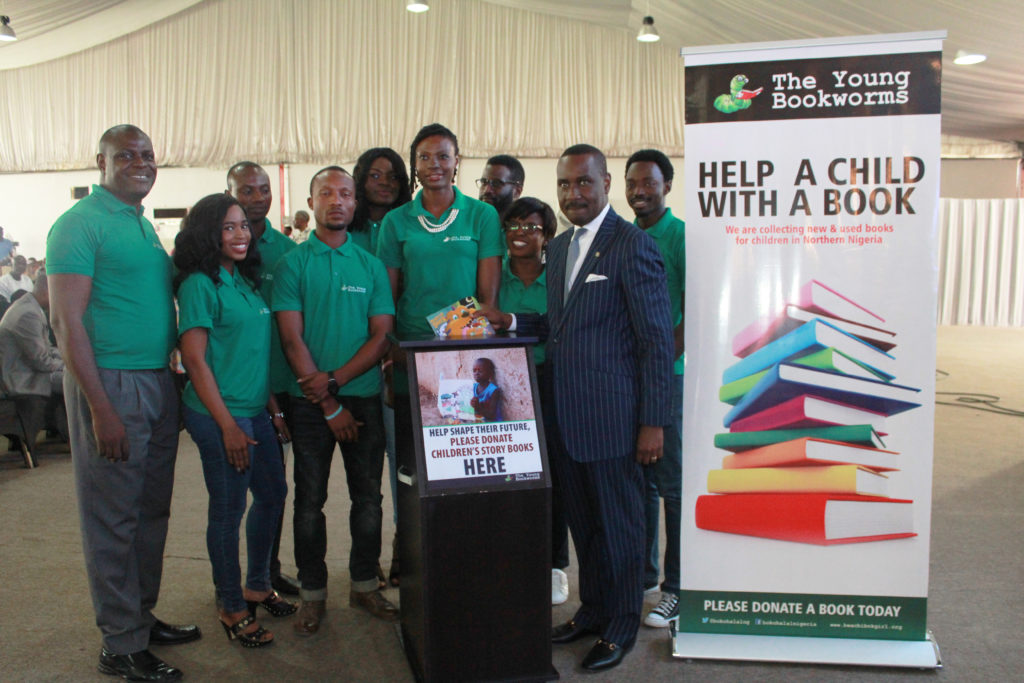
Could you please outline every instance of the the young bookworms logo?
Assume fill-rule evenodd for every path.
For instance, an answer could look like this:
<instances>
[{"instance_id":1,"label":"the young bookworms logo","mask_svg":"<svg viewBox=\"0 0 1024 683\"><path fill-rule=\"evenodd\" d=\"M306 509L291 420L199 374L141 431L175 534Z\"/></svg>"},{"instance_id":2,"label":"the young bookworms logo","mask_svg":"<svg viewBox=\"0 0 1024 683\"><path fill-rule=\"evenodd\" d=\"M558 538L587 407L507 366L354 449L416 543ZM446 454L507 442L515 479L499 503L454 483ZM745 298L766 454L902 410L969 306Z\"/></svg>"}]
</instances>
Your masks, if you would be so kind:
<instances>
[{"instance_id":1,"label":"the young bookworms logo","mask_svg":"<svg viewBox=\"0 0 1024 683\"><path fill-rule=\"evenodd\" d=\"M723 113L730 114L750 107L753 99L763 91L763 87L753 90L747 90L743 88L750 80L744 75L740 74L733 77L730 82L730 93L720 95L715 99L713 106L719 111Z\"/></svg>"}]
</instances>

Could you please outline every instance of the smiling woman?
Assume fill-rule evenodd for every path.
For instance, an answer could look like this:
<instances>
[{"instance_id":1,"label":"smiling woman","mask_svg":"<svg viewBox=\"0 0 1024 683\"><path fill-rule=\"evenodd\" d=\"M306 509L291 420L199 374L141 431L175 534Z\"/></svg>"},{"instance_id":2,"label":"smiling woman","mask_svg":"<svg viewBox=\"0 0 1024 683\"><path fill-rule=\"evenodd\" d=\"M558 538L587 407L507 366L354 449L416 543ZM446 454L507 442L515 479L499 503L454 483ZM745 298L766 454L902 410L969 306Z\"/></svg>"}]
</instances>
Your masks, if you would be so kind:
<instances>
[{"instance_id":1,"label":"smiling woman","mask_svg":"<svg viewBox=\"0 0 1024 683\"><path fill-rule=\"evenodd\" d=\"M244 647L260 647L272 643L274 636L255 621L256 605L261 604L274 616L285 616L295 612L295 606L281 599L270 586L270 553L287 490L282 462L275 440L288 441L289 434L270 389L270 310L258 292L260 258L243 208L233 196L221 193L202 198L186 216L175 242L174 262L180 271L174 282L179 304L180 349L189 380L183 395L185 427L199 449L210 499L207 544L213 571L220 620L230 640L238 639ZM238 553L240 526L250 489L254 498L247 524L248 569L244 591L241 583Z\"/></svg>"}]
</instances>

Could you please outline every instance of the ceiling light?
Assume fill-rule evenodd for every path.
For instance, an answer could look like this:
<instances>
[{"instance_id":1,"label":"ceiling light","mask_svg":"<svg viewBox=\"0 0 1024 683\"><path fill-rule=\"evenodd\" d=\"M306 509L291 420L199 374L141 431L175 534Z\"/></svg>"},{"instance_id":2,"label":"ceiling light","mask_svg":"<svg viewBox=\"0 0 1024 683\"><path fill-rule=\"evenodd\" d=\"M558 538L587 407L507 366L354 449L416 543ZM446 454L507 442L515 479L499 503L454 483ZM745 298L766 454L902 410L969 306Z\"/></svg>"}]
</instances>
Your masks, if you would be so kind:
<instances>
[{"instance_id":1,"label":"ceiling light","mask_svg":"<svg viewBox=\"0 0 1024 683\"><path fill-rule=\"evenodd\" d=\"M971 65L980 63L986 61L987 55L962 49L957 51L956 55L954 59L954 64L961 65Z\"/></svg>"},{"instance_id":2,"label":"ceiling light","mask_svg":"<svg viewBox=\"0 0 1024 683\"><path fill-rule=\"evenodd\" d=\"M10 17L6 16L0 16L0 40L5 41L16 41L17 37L14 30L10 26Z\"/></svg>"},{"instance_id":3,"label":"ceiling light","mask_svg":"<svg viewBox=\"0 0 1024 683\"><path fill-rule=\"evenodd\" d=\"M429 4L426 2L408 2L406 9L411 12L416 13L421 13L425 12L429 10Z\"/></svg>"},{"instance_id":4,"label":"ceiling light","mask_svg":"<svg viewBox=\"0 0 1024 683\"><path fill-rule=\"evenodd\" d=\"M643 19L643 24L637 36L637 40L641 42L656 42L660 40L660 37L657 30L654 26L654 20L652 16L645 16Z\"/></svg>"}]
</instances>

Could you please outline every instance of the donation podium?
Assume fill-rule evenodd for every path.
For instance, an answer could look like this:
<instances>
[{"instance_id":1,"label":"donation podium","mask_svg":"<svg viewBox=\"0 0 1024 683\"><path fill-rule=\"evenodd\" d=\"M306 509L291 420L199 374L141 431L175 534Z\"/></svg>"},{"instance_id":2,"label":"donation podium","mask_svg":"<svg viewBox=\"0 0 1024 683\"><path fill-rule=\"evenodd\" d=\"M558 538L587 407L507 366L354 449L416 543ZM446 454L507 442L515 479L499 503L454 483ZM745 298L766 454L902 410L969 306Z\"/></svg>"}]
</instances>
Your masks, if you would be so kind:
<instances>
[{"instance_id":1,"label":"donation podium","mask_svg":"<svg viewBox=\"0 0 1024 683\"><path fill-rule=\"evenodd\" d=\"M398 435L407 447L399 448L398 537L400 565L401 627L405 650L416 679L427 681L557 680L558 676L551 663L550 555L551 551L551 488L532 350L533 337L494 336L398 342L407 356L410 396L396 396L396 411L411 410L412 436ZM475 364L501 389L485 410L473 407Z\"/></svg>"}]
</instances>

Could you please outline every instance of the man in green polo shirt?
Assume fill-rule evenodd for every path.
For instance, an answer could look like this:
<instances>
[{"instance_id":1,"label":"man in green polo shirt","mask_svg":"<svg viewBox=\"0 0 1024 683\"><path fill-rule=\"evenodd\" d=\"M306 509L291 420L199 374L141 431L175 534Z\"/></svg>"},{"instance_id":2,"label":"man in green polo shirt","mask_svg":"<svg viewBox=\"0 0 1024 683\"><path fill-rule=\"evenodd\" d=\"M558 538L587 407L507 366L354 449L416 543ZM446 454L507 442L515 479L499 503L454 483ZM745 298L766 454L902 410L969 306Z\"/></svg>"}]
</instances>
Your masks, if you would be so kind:
<instances>
[{"instance_id":1,"label":"man in green polo shirt","mask_svg":"<svg viewBox=\"0 0 1024 683\"><path fill-rule=\"evenodd\" d=\"M377 570L381 547L382 507L381 483L384 452L384 434L380 399L380 374L376 366L389 349L387 335L393 329L394 309L388 278L382 262L350 241L347 230L356 206L354 180L343 168L332 166L319 171L312 179L308 203L317 225L314 234L284 257L276 270L272 308L277 319L286 356L299 382L292 391L292 427L294 454L294 537L302 603L294 628L299 635L316 634L324 614L327 589L325 505L331 462L336 445L340 445L348 482L352 544L349 565L351 580L350 604L388 621L398 620L398 610L378 591Z\"/></svg>"},{"instance_id":2,"label":"man in green polo shirt","mask_svg":"<svg viewBox=\"0 0 1024 683\"><path fill-rule=\"evenodd\" d=\"M233 165L227 172L227 193L236 199L242 207L250 224L251 233L261 256L261 280L260 293L268 305L272 302L273 284L273 274L279 262L297 244L282 233L274 229L267 217L273 198L269 176L261 166L251 161L242 161ZM290 413L289 390L295 386L295 378L284 355L276 322L271 320L270 386L282 415L287 419ZM279 558L280 541L285 513L283 511L271 552L270 565L272 587L279 592L289 595L298 595L298 582L292 577L281 573L281 564Z\"/></svg>"},{"instance_id":3,"label":"man in green polo shirt","mask_svg":"<svg viewBox=\"0 0 1024 683\"><path fill-rule=\"evenodd\" d=\"M143 215L141 203L154 184L157 169L150 137L133 125L120 125L106 131L100 139L97 164L101 173L100 185L55 221L47 240L47 269L49 274L52 324L67 367L64 387L86 565L97 624L104 635L98 670L131 680L178 681L183 674L149 652L148 645L181 643L201 637L197 626L169 626L152 615L159 593L178 442L178 399L169 368L169 356L176 340L170 261L151 224Z\"/></svg>"},{"instance_id":4,"label":"man in green polo shirt","mask_svg":"<svg viewBox=\"0 0 1024 683\"><path fill-rule=\"evenodd\" d=\"M645 589L655 593L659 586L659 498L664 501L666 523L665 578L661 585L662 594L658 604L645 616L644 625L663 629L678 615L678 593L680 589L680 547L682 448L682 397L684 358L685 223L674 216L665 203L665 196L670 191L674 173L673 165L665 154L657 150L649 149L636 152L628 159L626 167L626 197L636 216L635 223L654 239L664 260L670 304L674 319L674 363L672 383L672 423L664 427L663 458L645 469L645 513L647 530L645 556Z\"/></svg>"}]
</instances>

